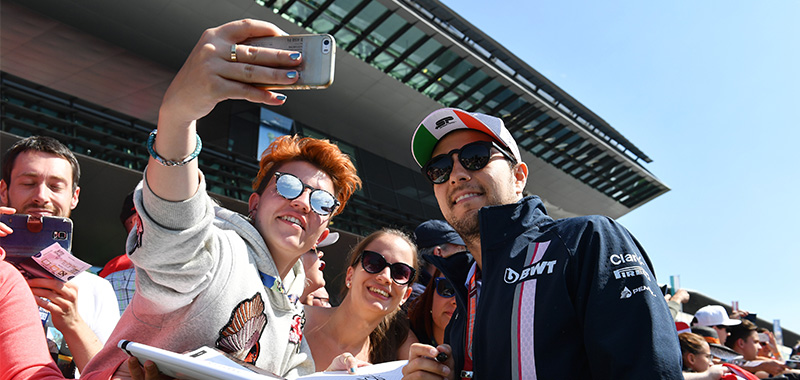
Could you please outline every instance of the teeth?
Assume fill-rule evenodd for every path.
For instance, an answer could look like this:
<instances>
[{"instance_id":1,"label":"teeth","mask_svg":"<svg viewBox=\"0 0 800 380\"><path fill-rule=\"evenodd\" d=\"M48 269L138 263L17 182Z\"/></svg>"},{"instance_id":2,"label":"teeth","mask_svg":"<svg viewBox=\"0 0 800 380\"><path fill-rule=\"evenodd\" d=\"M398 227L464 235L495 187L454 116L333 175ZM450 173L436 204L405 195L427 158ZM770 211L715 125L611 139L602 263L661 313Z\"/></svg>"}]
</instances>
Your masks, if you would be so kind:
<instances>
[{"instance_id":1,"label":"teeth","mask_svg":"<svg viewBox=\"0 0 800 380\"><path fill-rule=\"evenodd\" d=\"M466 198L467 198L479 195L476 193L468 193L470 194L465 194L456 198L455 203L457 203Z\"/></svg>"},{"instance_id":2,"label":"teeth","mask_svg":"<svg viewBox=\"0 0 800 380\"><path fill-rule=\"evenodd\" d=\"M302 226L301 222L298 218L289 216L284 216L280 219L286 220L295 224Z\"/></svg>"},{"instance_id":3,"label":"teeth","mask_svg":"<svg viewBox=\"0 0 800 380\"><path fill-rule=\"evenodd\" d=\"M377 293L383 296L388 298L389 296L389 294L385 291L384 290L370 287L369 290L373 292Z\"/></svg>"}]
</instances>

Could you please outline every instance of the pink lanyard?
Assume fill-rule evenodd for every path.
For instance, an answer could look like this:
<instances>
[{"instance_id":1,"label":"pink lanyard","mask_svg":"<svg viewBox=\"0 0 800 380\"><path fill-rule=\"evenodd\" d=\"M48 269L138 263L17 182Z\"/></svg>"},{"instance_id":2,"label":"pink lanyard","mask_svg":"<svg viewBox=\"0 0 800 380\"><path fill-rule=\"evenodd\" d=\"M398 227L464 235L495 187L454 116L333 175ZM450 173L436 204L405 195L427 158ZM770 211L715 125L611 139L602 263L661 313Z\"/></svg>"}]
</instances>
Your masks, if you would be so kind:
<instances>
[{"instance_id":1,"label":"pink lanyard","mask_svg":"<svg viewBox=\"0 0 800 380\"><path fill-rule=\"evenodd\" d=\"M478 289L477 282L480 276L480 271L477 267L469 281L468 294L469 298L468 303L468 324L466 333L465 348L465 358L464 367L461 373L462 379L472 379L472 373L473 364L472 355L472 347L476 309L478 296Z\"/></svg>"}]
</instances>

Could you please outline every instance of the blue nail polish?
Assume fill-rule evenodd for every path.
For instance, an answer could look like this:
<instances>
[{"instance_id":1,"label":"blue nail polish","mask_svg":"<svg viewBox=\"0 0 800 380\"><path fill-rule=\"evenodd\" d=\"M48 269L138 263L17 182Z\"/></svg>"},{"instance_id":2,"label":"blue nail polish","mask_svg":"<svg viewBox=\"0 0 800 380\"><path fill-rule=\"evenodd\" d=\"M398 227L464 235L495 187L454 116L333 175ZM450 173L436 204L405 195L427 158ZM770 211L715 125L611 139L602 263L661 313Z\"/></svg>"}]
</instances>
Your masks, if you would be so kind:
<instances>
[{"instance_id":1,"label":"blue nail polish","mask_svg":"<svg viewBox=\"0 0 800 380\"><path fill-rule=\"evenodd\" d=\"M290 59L295 60L295 61L299 59L301 55L300 53L293 53L289 55Z\"/></svg>"},{"instance_id":2,"label":"blue nail polish","mask_svg":"<svg viewBox=\"0 0 800 380\"><path fill-rule=\"evenodd\" d=\"M276 99L282 101L286 100L287 98L287 96L282 94L280 94L276 96Z\"/></svg>"},{"instance_id":3,"label":"blue nail polish","mask_svg":"<svg viewBox=\"0 0 800 380\"><path fill-rule=\"evenodd\" d=\"M349 367L349 371L351 374L355 374L356 372L356 368L352 367L350 369Z\"/></svg>"},{"instance_id":4,"label":"blue nail polish","mask_svg":"<svg viewBox=\"0 0 800 380\"><path fill-rule=\"evenodd\" d=\"M288 78L293 79L297 77L298 73L297 71L290 71L286 74Z\"/></svg>"}]
</instances>

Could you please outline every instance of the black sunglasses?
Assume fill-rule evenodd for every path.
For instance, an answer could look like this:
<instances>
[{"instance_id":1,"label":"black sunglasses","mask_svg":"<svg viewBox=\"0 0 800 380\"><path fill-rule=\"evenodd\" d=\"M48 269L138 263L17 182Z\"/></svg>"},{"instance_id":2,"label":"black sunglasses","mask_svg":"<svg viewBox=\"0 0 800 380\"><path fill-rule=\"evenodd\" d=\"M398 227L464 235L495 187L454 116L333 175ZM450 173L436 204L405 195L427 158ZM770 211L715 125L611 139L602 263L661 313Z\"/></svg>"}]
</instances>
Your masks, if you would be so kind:
<instances>
[{"instance_id":1,"label":"black sunglasses","mask_svg":"<svg viewBox=\"0 0 800 380\"><path fill-rule=\"evenodd\" d=\"M444 298L451 298L455 296L455 289L449 281L444 277L438 277L434 279L434 286L437 294Z\"/></svg>"},{"instance_id":2,"label":"black sunglasses","mask_svg":"<svg viewBox=\"0 0 800 380\"><path fill-rule=\"evenodd\" d=\"M293 200L302 195L306 188L310 189L309 202L311 207L314 212L322 216L328 215L335 211L340 204L330 192L320 189L314 188L304 183L297 177L288 173L275 172L276 182L276 189L279 195L288 200Z\"/></svg>"},{"instance_id":3,"label":"black sunglasses","mask_svg":"<svg viewBox=\"0 0 800 380\"><path fill-rule=\"evenodd\" d=\"M389 264L381 254L377 252L366 250L361 252L361 264L363 269L370 274L375 274L383 271L387 266L390 267L390 274L393 281L399 285L404 285L412 281L415 275L415 269L409 265L404 263L397 263Z\"/></svg>"},{"instance_id":4,"label":"black sunglasses","mask_svg":"<svg viewBox=\"0 0 800 380\"><path fill-rule=\"evenodd\" d=\"M466 169L472 171L476 171L485 167L490 161L492 154L491 149L495 148L499 151L512 162L516 164L516 160L505 150L494 141L476 141L465 145L459 149L455 149L445 154L441 154L434 157L429 160L422 169L422 173L434 184L441 184L447 181L453 168L453 164L452 155L457 153L460 164Z\"/></svg>"}]
</instances>

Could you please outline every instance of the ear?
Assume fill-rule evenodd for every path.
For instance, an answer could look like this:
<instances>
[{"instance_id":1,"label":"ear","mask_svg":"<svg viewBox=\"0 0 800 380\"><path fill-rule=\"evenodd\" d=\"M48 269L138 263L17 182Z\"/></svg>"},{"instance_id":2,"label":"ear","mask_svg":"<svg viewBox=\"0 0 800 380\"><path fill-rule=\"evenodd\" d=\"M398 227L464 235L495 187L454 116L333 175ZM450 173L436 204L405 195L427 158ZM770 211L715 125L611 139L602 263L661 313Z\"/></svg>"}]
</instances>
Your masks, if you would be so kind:
<instances>
[{"instance_id":1,"label":"ear","mask_svg":"<svg viewBox=\"0 0 800 380\"><path fill-rule=\"evenodd\" d=\"M408 299L412 293L413 289L412 288L412 284L408 284L406 291L400 303L400 305L403 305Z\"/></svg>"},{"instance_id":2,"label":"ear","mask_svg":"<svg viewBox=\"0 0 800 380\"><path fill-rule=\"evenodd\" d=\"M251 211L257 208L260 198L259 194L258 194L254 192L250 196L248 202L248 211Z\"/></svg>"},{"instance_id":3,"label":"ear","mask_svg":"<svg viewBox=\"0 0 800 380\"><path fill-rule=\"evenodd\" d=\"M352 266L348 266L347 269L345 280L345 284L348 284L352 282L352 278L354 273L354 270Z\"/></svg>"},{"instance_id":4,"label":"ear","mask_svg":"<svg viewBox=\"0 0 800 380\"><path fill-rule=\"evenodd\" d=\"M74 210L77 207L79 200L80 187L77 187L75 190L70 203L70 210Z\"/></svg>"},{"instance_id":5,"label":"ear","mask_svg":"<svg viewBox=\"0 0 800 380\"><path fill-rule=\"evenodd\" d=\"M525 186L527 182L528 172L528 166L523 162L519 162L521 163L516 164L512 170L514 178L514 185L516 193L521 196L523 193Z\"/></svg>"},{"instance_id":6,"label":"ear","mask_svg":"<svg viewBox=\"0 0 800 380\"><path fill-rule=\"evenodd\" d=\"M317 241L315 245L315 246L319 244L329 235L330 231L328 228L325 228L320 236Z\"/></svg>"},{"instance_id":7,"label":"ear","mask_svg":"<svg viewBox=\"0 0 800 380\"><path fill-rule=\"evenodd\" d=\"M685 356L687 364L686 367L693 367L697 359L695 354L690 352L688 352L686 356Z\"/></svg>"},{"instance_id":8,"label":"ear","mask_svg":"<svg viewBox=\"0 0 800 380\"><path fill-rule=\"evenodd\" d=\"M433 251L433 256L443 257L441 256L443 256L442 251L443 251L440 246L436 246Z\"/></svg>"},{"instance_id":9,"label":"ear","mask_svg":"<svg viewBox=\"0 0 800 380\"><path fill-rule=\"evenodd\" d=\"M8 186L5 180L4 179L0 179L0 206L3 206L10 207L9 203L8 202Z\"/></svg>"}]
</instances>

